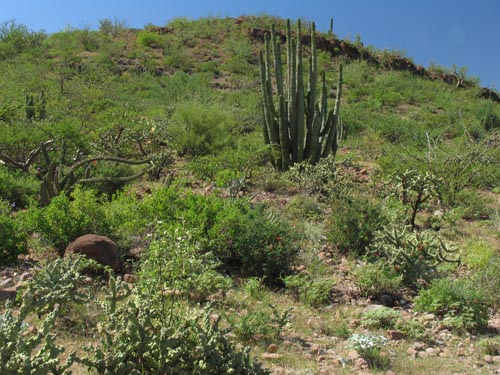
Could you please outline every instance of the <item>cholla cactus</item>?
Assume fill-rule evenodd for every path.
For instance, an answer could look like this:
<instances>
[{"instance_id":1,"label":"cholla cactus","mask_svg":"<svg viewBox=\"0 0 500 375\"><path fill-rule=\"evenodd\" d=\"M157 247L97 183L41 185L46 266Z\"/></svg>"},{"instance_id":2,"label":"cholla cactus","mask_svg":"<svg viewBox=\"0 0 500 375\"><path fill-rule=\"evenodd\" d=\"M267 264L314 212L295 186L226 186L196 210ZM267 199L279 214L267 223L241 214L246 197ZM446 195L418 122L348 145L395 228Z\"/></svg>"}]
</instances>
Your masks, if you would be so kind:
<instances>
[{"instance_id":1,"label":"cholla cactus","mask_svg":"<svg viewBox=\"0 0 500 375\"><path fill-rule=\"evenodd\" d=\"M415 232L410 227L404 226L397 226L391 225L375 233L375 238L369 252L371 256L381 259L403 276L403 281L409 285L415 285L418 283L429 281L435 273L437 265L445 262L452 263L459 263L459 259L456 255L457 251L456 247L444 241L436 234L430 231Z\"/></svg>"}]
</instances>

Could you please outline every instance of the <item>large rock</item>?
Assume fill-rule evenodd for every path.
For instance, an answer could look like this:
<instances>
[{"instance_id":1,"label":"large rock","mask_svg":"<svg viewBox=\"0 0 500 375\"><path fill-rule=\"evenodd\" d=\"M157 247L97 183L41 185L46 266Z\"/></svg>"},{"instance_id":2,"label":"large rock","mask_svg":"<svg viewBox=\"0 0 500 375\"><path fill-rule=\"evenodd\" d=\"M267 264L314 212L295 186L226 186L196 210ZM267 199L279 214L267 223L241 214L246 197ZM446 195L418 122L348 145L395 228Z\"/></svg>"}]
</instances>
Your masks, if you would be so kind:
<instances>
[{"instance_id":1,"label":"large rock","mask_svg":"<svg viewBox=\"0 0 500 375\"><path fill-rule=\"evenodd\" d=\"M120 271L121 265L118 253L118 248L116 244L107 237L97 235L90 234L79 237L68 245L65 251L65 257L69 254L81 254L105 266L108 266L115 271Z\"/></svg>"}]
</instances>

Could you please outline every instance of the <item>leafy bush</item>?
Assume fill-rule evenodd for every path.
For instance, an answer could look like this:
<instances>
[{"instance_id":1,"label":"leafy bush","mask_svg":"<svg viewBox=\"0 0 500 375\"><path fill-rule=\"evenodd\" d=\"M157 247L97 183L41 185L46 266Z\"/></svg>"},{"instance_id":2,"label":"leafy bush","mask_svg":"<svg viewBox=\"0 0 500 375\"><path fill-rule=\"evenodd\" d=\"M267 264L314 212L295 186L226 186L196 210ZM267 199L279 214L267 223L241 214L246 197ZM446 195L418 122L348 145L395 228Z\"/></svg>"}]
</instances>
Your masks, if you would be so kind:
<instances>
[{"instance_id":1,"label":"leafy bush","mask_svg":"<svg viewBox=\"0 0 500 375\"><path fill-rule=\"evenodd\" d=\"M469 280L461 279L454 280L447 278L435 280L428 289L422 289L415 301L415 309L418 311L425 311L437 314L445 319L443 323L447 323L454 328L470 329L487 324L488 314L487 304L483 292L477 288L477 284Z\"/></svg>"},{"instance_id":2,"label":"leafy bush","mask_svg":"<svg viewBox=\"0 0 500 375\"><path fill-rule=\"evenodd\" d=\"M361 294L366 297L370 296L375 298L379 298L384 295L398 295L402 286L402 275L398 274L394 269L389 267L383 262L377 262L373 263L369 263L356 268L352 272L356 280L356 284L360 289Z\"/></svg>"},{"instance_id":3,"label":"leafy bush","mask_svg":"<svg viewBox=\"0 0 500 375\"><path fill-rule=\"evenodd\" d=\"M71 195L71 199L63 194L52 199L51 203L47 206L39 209L35 208L30 209L25 218L27 226L34 232L39 233L57 249L61 253L63 253L67 245L76 238L82 235L91 233L101 235L108 235L110 231L109 226L105 219L104 210L101 204L93 191L88 190L77 189Z\"/></svg>"},{"instance_id":4,"label":"leafy bush","mask_svg":"<svg viewBox=\"0 0 500 375\"><path fill-rule=\"evenodd\" d=\"M363 198L355 198L345 201L335 201L332 206L332 214L329 219L328 227L330 231L329 236L330 241L335 244L342 253L349 253L355 255L361 255L365 253L367 248L374 240L375 234L378 230L382 229L386 222L386 220L379 206L367 199Z\"/></svg>"},{"instance_id":5,"label":"leafy bush","mask_svg":"<svg viewBox=\"0 0 500 375\"><path fill-rule=\"evenodd\" d=\"M477 270L484 270L496 256L497 252L492 246L478 238L468 241L465 247L465 254L463 258L464 262L469 268Z\"/></svg>"},{"instance_id":6,"label":"leafy bush","mask_svg":"<svg viewBox=\"0 0 500 375\"><path fill-rule=\"evenodd\" d=\"M32 178L16 172L10 171L0 164L0 197L10 203L15 208L24 208L28 205L30 198L36 194L39 188L39 182Z\"/></svg>"},{"instance_id":7,"label":"leafy bush","mask_svg":"<svg viewBox=\"0 0 500 375\"><path fill-rule=\"evenodd\" d=\"M280 312L273 304L267 304L266 307L253 308L248 311L244 311L236 316L227 316L229 322L230 322L232 332L242 341L246 343L262 341L272 341L277 339L283 329L289 322L291 308Z\"/></svg>"},{"instance_id":8,"label":"leafy bush","mask_svg":"<svg viewBox=\"0 0 500 375\"><path fill-rule=\"evenodd\" d=\"M8 202L2 201L0 198L0 239L1 237L0 246L0 265L10 265L16 263L20 254L24 254L27 250L27 237L18 219L11 214L10 206Z\"/></svg>"},{"instance_id":9,"label":"leafy bush","mask_svg":"<svg viewBox=\"0 0 500 375\"><path fill-rule=\"evenodd\" d=\"M142 260L139 274L140 288L155 289L164 293L188 298L196 302L203 302L216 293L225 293L232 285L231 279L220 274L215 270L220 266L211 253L202 253L200 245L189 232L182 231L162 230L161 225L157 230L161 233L156 240L152 242L145 256Z\"/></svg>"},{"instance_id":10,"label":"leafy bush","mask_svg":"<svg viewBox=\"0 0 500 375\"><path fill-rule=\"evenodd\" d=\"M295 275L291 275L284 278L285 287L290 290L297 300L301 302L316 308L328 304L330 300L332 288L335 283L335 281L331 279L324 279L312 280L306 275L299 274Z\"/></svg>"},{"instance_id":11,"label":"leafy bush","mask_svg":"<svg viewBox=\"0 0 500 375\"><path fill-rule=\"evenodd\" d=\"M225 268L230 271L232 270L247 276L253 276L264 277L265 282L272 284L277 282L283 276L288 274L298 252L298 248L295 243L295 235L290 228L290 224L277 214L265 210L264 206L251 207L242 200L224 202L220 210L216 211L214 222L207 230L209 248L223 263Z\"/></svg>"},{"instance_id":12,"label":"leafy bush","mask_svg":"<svg viewBox=\"0 0 500 375\"><path fill-rule=\"evenodd\" d=\"M151 31L144 30L139 32L137 36L137 40L138 44L142 46L147 47L155 48L160 47L161 43L161 38L159 34Z\"/></svg>"},{"instance_id":13,"label":"leafy bush","mask_svg":"<svg viewBox=\"0 0 500 375\"><path fill-rule=\"evenodd\" d=\"M363 313L361 317L361 325L368 328L381 328L390 329L395 327L398 321L402 319L402 315L401 311L393 310L392 308L382 307L371 309Z\"/></svg>"},{"instance_id":14,"label":"leafy bush","mask_svg":"<svg viewBox=\"0 0 500 375\"><path fill-rule=\"evenodd\" d=\"M436 274L438 265L445 262L453 262L458 263L459 259L450 255L456 253L457 249L444 241L432 231L413 232L409 227L393 225L391 225L375 233L375 237L370 249L369 254L373 259L380 260L393 269L403 277L403 281L406 285L415 287L423 283L430 281Z\"/></svg>"},{"instance_id":15,"label":"leafy bush","mask_svg":"<svg viewBox=\"0 0 500 375\"><path fill-rule=\"evenodd\" d=\"M184 228L192 233L193 237L200 243L204 252L211 252L221 264L221 269L228 273L234 272L244 276L264 277L266 283L270 284L280 282L280 278L290 273L290 269L295 260L298 248L295 242L296 235L292 230L289 223L279 215L268 210L262 205L253 207L243 199L233 200L225 199L214 196L204 196L199 194L187 193L181 196L172 189L164 189L157 192L143 202L144 217L150 217L178 227L180 222Z\"/></svg>"},{"instance_id":16,"label":"leafy bush","mask_svg":"<svg viewBox=\"0 0 500 375\"><path fill-rule=\"evenodd\" d=\"M235 123L234 117L221 107L198 102L191 102L178 105L175 112L172 116L170 131L173 138L173 145L179 154L183 155L188 154L192 156L209 154L219 150L230 143L230 138L228 134L230 129Z\"/></svg>"},{"instance_id":17,"label":"leafy bush","mask_svg":"<svg viewBox=\"0 0 500 375\"><path fill-rule=\"evenodd\" d=\"M477 272L473 277L473 283L478 287L476 288L484 293L485 302L490 306L496 308L500 308L500 293L497 292L500 290L500 256L496 255L491 258L486 266L482 269Z\"/></svg>"},{"instance_id":18,"label":"leafy bush","mask_svg":"<svg viewBox=\"0 0 500 375\"><path fill-rule=\"evenodd\" d=\"M481 349L484 354L495 356L500 355L500 336L496 336L496 337L489 338L485 338L478 341L477 346Z\"/></svg>"}]
</instances>

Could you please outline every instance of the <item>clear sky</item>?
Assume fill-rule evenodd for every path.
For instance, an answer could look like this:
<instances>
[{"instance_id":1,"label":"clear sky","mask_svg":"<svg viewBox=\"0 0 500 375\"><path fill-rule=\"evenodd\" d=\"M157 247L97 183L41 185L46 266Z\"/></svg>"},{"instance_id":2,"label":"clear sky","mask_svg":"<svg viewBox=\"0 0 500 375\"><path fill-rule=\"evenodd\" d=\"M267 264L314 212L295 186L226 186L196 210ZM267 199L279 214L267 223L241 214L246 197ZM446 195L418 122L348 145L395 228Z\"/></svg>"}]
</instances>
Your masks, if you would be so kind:
<instances>
[{"instance_id":1,"label":"clear sky","mask_svg":"<svg viewBox=\"0 0 500 375\"><path fill-rule=\"evenodd\" d=\"M466 65L469 75L479 77L483 86L500 89L500 43L499 36L500 0L288 0L187 0L181 1L161 0L0 0L0 22L13 19L36 31L44 30L50 33L63 30L68 26L79 28L86 27L97 28L99 20L105 18L125 20L130 27L140 28L149 23L163 25L173 18L180 17L196 18L210 16L238 16L244 14L267 14L291 19L302 18L315 21L320 30L328 30L330 18L334 18L334 32L342 38L350 37L353 41L358 33L365 45L372 45L380 50L385 48L405 51L416 63L427 67L432 62L450 69L454 63L459 68Z\"/></svg>"}]
</instances>

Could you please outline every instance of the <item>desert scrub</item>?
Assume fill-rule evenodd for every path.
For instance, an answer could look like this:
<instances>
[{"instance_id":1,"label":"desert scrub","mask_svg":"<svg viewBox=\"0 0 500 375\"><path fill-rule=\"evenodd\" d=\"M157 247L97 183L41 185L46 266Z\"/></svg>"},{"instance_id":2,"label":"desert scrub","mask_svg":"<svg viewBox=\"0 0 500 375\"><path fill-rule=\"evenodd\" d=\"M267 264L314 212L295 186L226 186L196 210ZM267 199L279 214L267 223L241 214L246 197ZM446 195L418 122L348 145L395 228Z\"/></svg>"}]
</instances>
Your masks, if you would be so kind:
<instances>
[{"instance_id":1,"label":"desert scrub","mask_svg":"<svg viewBox=\"0 0 500 375\"><path fill-rule=\"evenodd\" d=\"M383 228L387 220L378 205L368 199L353 197L352 199L340 200L332 202L332 215L328 218L329 240L338 248L340 252L355 255L361 255L365 254L367 249L375 238L375 233Z\"/></svg>"},{"instance_id":2,"label":"desert scrub","mask_svg":"<svg viewBox=\"0 0 500 375\"><path fill-rule=\"evenodd\" d=\"M353 269L352 273L356 280L356 284L360 289L361 294L366 297L380 298L384 295L394 296L399 294L403 285L402 282L402 275L398 274L393 268L389 267L383 262L379 262L369 263L361 265Z\"/></svg>"},{"instance_id":3,"label":"desert scrub","mask_svg":"<svg viewBox=\"0 0 500 375\"><path fill-rule=\"evenodd\" d=\"M269 303L264 305L257 305L241 312L237 314L229 315L225 315L231 327L231 330L237 337L241 341L245 343L258 342L270 342L278 340L282 331L290 322L290 315L292 308L285 309L281 311L274 305Z\"/></svg>"},{"instance_id":4,"label":"desert scrub","mask_svg":"<svg viewBox=\"0 0 500 375\"><path fill-rule=\"evenodd\" d=\"M283 279L286 287L292 294L296 300L316 308L323 306L329 303L332 289L336 281L330 278L316 279L312 279L307 275L297 274L288 276Z\"/></svg>"},{"instance_id":5,"label":"desert scrub","mask_svg":"<svg viewBox=\"0 0 500 375\"><path fill-rule=\"evenodd\" d=\"M17 263L19 255L26 253L27 249L27 237L21 225L20 221L11 211L11 205L7 202L0 199L0 239L1 237L0 246L0 265L11 265Z\"/></svg>"},{"instance_id":6,"label":"desert scrub","mask_svg":"<svg viewBox=\"0 0 500 375\"><path fill-rule=\"evenodd\" d=\"M363 313L361 317L361 325L368 328L383 328L387 329L395 327L398 321L402 319L402 315L401 311L394 310L390 308L381 306L382 307L371 309Z\"/></svg>"},{"instance_id":7,"label":"desert scrub","mask_svg":"<svg viewBox=\"0 0 500 375\"><path fill-rule=\"evenodd\" d=\"M139 288L143 293L146 289L150 293L155 290L159 293L150 303L160 302L168 295L186 298L195 302L204 302L210 297L218 293L224 294L232 285L232 280L216 271L220 265L214 256L210 253L201 251L200 243L196 241L196 237L189 232L177 229L165 228L160 224L156 229L156 238L150 245L145 255L141 261L139 273Z\"/></svg>"},{"instance_id":8,"label":"desert scrub","mask_svg":"<svg viewBox=\"0 0 500 375\"><path fill-rule=\"evenodd\" d=\"M442 322L452 328L461 329L472 329L483 326L487 324L488 314L488 308L483 292L477 288L477 284L470 280L462 279L453 280L449 278L444 278L433 281L429 288L421 290L415 300L415 310L434 313L445 319Z\"/></svg>"}]
</instances>

